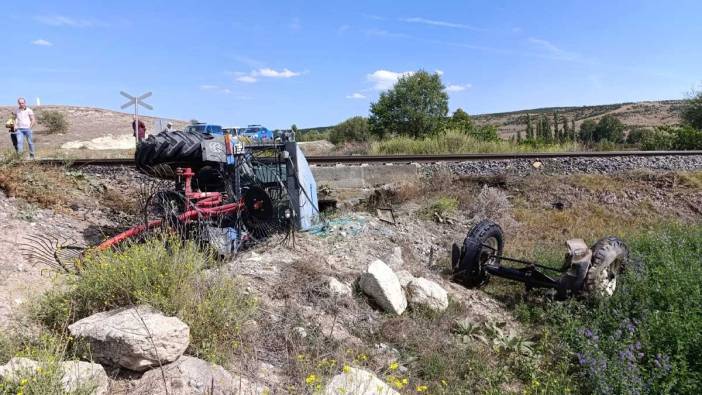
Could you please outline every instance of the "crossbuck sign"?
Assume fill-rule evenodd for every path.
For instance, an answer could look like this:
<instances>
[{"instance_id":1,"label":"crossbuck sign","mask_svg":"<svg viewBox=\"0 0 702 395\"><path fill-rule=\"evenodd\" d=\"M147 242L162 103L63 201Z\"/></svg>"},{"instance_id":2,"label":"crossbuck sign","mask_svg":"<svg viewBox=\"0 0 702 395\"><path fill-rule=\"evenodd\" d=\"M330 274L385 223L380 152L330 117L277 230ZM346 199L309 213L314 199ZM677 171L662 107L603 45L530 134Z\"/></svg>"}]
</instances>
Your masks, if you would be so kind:
<instances>
[{"instance_id":1,"label":"crossbuck sign","mask_svg":"<svg viewBox=\"0 0 702 395\"><path fill-rule=\"evenodd\" d=\"M148 104L143 102L143 100L151 96L153 92L148 92L140 96L136 97L129 94L123 91L119 91L121 95L128 99L128 102L127 102L121 106L121 109L125 109L131 106L134 106L135 126L135 136L138 144L140 137L138 131L139 120L138 115L138 106L141 106L149 110L153 110L152 106Z\"/></svg>"}]
</instances>

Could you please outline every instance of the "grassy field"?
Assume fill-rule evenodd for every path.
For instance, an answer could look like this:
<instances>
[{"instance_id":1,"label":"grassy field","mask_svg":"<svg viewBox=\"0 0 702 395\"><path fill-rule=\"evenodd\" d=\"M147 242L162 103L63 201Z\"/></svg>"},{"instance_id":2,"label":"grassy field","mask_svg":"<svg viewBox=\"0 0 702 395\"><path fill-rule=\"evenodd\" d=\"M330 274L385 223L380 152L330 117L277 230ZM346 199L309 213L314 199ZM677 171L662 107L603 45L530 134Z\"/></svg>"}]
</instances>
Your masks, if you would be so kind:
<instances>
[{"instance_id":1,"label":"grassy field","mask_svg":"<svg viewBox=\"0 0 702 395\"><path fill-rule=\"evenodd\" d=\"M434 154L467 153L537 152L566 152L583 150L581 146L576 143L552 144L516 144L506 140L490 141L481 141L467 134L458 132L447 132L446 134L428 137L421 139L414 139L407 137L395 137L379 141L372 142L368 154Z\"/></svg>"}]
</instances>

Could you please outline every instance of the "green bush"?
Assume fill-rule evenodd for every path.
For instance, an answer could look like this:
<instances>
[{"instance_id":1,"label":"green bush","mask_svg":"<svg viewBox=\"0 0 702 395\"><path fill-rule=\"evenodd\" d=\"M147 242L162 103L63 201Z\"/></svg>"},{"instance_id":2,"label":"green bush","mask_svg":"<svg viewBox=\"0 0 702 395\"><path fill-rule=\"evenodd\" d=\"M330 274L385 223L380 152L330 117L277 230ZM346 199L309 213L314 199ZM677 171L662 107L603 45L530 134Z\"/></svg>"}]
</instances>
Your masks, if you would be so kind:
<instances>
[{"instance_id":1,"label":"green bush","mask_svg":"<svg viewBox=\"0 0 702 395\"><path fill-rule=\"evenodd\" d=\"M370 137L369 127L367 118L360 116L355 116L344 121L335 126L329 135L329 140L336 145L349 141L362 142L368 141Z\"/></svg>"},{"instance_id":2,"label":"green bush","mask_svg":"<svg viewBox=\"0 0 702 395\"><path fill-rule=\"evenodd\" d=\"M653 130L647 130L643 132L640 141L640 145L643 150L669 150L673 149L682 150L689 150L702 149L702 131L687 126L681 127L659 127Z\"/></svg>"},{"instance_id":3,"label":"green bush","mask_svg":"<svg viewBox=\"0 0 702 395\"><path fill-rule=\"evenodd\" d=\"M68 123L65 118L64 114L58 111L50 110L42 110L38 115L37 119L39 123L44 125L47 129L47 132L51 134L58 133L62 133L68 131Z\"/></svg>"},{"instance_id":4,"label":"green bush","mask_svg":"<svg viewBox=\"0 0 702 395\"><path fill-rule=\"evenodd\" d=\"M296 140L299 142L303 142L323 140L330 140L330 132L326 131L325 132L321 132L317 130L312 130L308 132L296 134Z\"/></svg>"},{"instance_id":5,"label":"green bush","mask_svg":"<svg viewBox=\"0 0 702 395\"><path fill-rule=\"evenodd\" d=\"M675 144L675 148L679 150L697 150L702 149L702 129L695 129L689 126L684 126L675 129L676 139Z\"/></svg>"},{"instance_id":6,"label":"green bush","mask_svg":"<svg viewBox=\"0 0 702 395\"><path fill-rule=\"evenodd\" d=\"M473 130L474 125L468 113L459 107L452 115L448 120L447 124L447 128L450 129L460 131L467 133Z\"/></svg>"},{"instance_id":7,"label":"green bush","mask_svg":"<svg viewBox=\"0 0 702 395\"><path fill-rule=\"evenodd\" d=\"M214 264L214 258L194 244L156 238L140 244L134 244L120 250L95 253L86 257L80 275L68 278L65 289L49 292L35 305L34 316L54 331L62 331L67 324L95 313L119 307L143 304L148 304L168 315L177 316L190 326L191 340L189 353L216 362L225 360L238 343L240 325L255 314L257 303L255 299L242 293L239 284L229 276L205 275L204 269Z\"/></svg>"},{"instance_id":8,"label":"green bush","mask_svg":"<svg viewBox=\"0 0 702 395\"><path fill-rule=\"evenodd\" d=\"M690 99L686 101L683 107L681 115L685 123L695 129L702 130L702 92L698 91L699 92L692 92L690 95Z\"/></svg>"}]
</instances>

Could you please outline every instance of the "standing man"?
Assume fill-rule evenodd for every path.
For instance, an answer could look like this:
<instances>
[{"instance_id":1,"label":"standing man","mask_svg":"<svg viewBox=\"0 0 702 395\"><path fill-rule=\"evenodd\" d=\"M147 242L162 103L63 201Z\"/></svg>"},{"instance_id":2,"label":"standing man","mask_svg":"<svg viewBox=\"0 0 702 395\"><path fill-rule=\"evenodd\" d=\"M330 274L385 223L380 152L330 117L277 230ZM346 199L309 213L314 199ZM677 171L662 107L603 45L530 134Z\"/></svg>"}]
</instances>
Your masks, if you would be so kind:
<instances>
[{"instance_id":1,"label":"standing man","mask_svg":"<svg viewBox=\"0 0 702 395\"><path fill-rule=\"evenodd\" d=\"M168 122L166 125L166 126L163 131L164 132L169 132L173 131L173 127L171 126L173 126L171 122Z\"/></svg>"},{"instance_id":2,"label":"standing man","mask_svg":"<svg viewBox=\"0 0 702 395\"><path fill-rule=\"evenodd\" d=\"M24 148L24 140L26 137L29 149L30 158L34 160L34 148L32 136L32 128L36 125L36 120L33 111L26 106L26 100L21 97L18 100L18 108L14 111L15 119L15 131L17 139L17 152L22 155Z\"/></svg>"},{"instance_id":3,"label":"standing man","mask_svg":"<svg viewBox=\"0 0 702 395\"><path fill-rule=\"evenodd\" d=\"M137 141L140 142L145 138L146 130L146 128L144 122L140 119L138 123L138 133L136 123L137 119L135 115L133 118L132 127L134 132L134 136L137 137Z\"/></svg>"}]
</instances>

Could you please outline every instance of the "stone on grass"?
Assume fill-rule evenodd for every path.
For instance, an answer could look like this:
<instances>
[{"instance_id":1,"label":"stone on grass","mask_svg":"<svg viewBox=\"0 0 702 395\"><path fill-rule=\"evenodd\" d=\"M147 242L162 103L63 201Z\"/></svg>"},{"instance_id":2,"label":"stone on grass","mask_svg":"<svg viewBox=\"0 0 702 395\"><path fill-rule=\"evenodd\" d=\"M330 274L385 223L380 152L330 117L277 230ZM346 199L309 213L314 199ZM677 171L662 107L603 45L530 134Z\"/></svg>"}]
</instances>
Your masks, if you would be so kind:
<instances>
[{"instance_id":1,"label":"stone on grass","mask_svg":"<svg viewBox=\"0 0 702 395\"><path fill-rule=\"evenodd\" d=\"M443 289L440 285L433 281L422 278L415 278L410 281L407 288L409 303L414 306L421 306L429 308L435 311L443 311L447 309L449 304L447 291Z\"/></svg>"},{"instance_id":2,"label":"stone on grass","mask_svg":"<svg viewBox=\"0 0 702 395\"><path fill-rule=\"evenodd\" d=\"M142 371L174 361L183 354L189 344L189 327L179 319L175 317L166 317L160 312L147 305L137 307L121 308L96 314L78 321L68 327L72 336L86 341L90 347L90 355L96 361L105 364L119 366L136 371Z\"/></svg>"},{"instance_id":3,"label":"stone on grass","mask_svg":"<svg viewBox=\"0 0 702 395\"><path fill-rule=\"evenodd\" d=\"M61 374L61 380L62 388L65 393L72 393L79 391L82 393L89 390L91 395L103 395L108 393L109 385L109 381L106 373L104 369L101 365L93 363L80 361L66 361L59 364L57 374ZM36 374L39 368L45 364L27 358L19 357L14 357L7 364L0 366L0 381L4 381L14 383L18 383L23 379L27 379Z\"/></svg>"},{"instance_id":4,"label":"stone on grass","mask_svg":"<svg viewBox=\"0 0 702 395\"><path fill-rule=\"evenodd\" d=\"M407 306L407 301L398 278L389 266L380 260L374 260L368 267L366 272L362 274L359 281L359 285L363 292L372 297L379 306L384 310L388 312L400 315L404 312Z\"/></svg>"},{"instance_id":5,"label":"stone on grass","mask_svg":"<svg viewBox=\"0 0 702 395\"><path fill-rule=\"evenodd\" d=\"M103 367L99 364L81 361L68 361L62 363L61 366L63 372L63 376L61 381L64 389L67 393L72 393L80 390L84 390L88 389L92 390L91 394L98 395L107 394L109 387L109 381L106 373Z\"/></svg>"},{"instance_id":6,"label":"stone on grass","mask_svg":"<svg viewBox=\"0 0 702 395\"><path fill-rule=\"evenodd\" d=\"M332 276L325 278L324 285L330 296L335 297L346 297L352 295L352 290L350 286L341 282L337 279Z\"/></svg>"},{"instance_id":7,"label":"stone on grass","mask_svg":"<svg viewBox=\"0 0 702 395\"><path fill-rule=\"evenodd\" d=\"M352 395L398 395L400 394L372 373L359 368L349 367L343 372L333 377L329 383L325 387L323 395L337 395L341 394Z\"/></svg>"},{"instance_id":8,"label":"stone on grass","mask_svg":"<svg viewBox=\"0 0 702 395\"><path fill-rule=\"evenodd\" d=\"M397 272L396 273L396 274L402 287L406 288L411 281L415 278L409 271L405 270L401 270Z\"/></svg>"},{"instance_id":9,"label":"stone on grass","mask_svg":"<svg viewBox=\"0 0 702 395\"><path fill-rule=\"evenodd\" d=\"M135 389L131 392L140 395L201 395L256 394L265 392L265 387L257 385L245 379L233 375L222 367L194 357L182 356L176 361L160 368L156 368L148 371L136 382Z\"/></svg>"}]
</instances>

